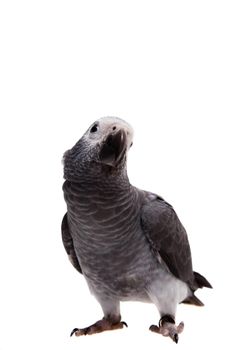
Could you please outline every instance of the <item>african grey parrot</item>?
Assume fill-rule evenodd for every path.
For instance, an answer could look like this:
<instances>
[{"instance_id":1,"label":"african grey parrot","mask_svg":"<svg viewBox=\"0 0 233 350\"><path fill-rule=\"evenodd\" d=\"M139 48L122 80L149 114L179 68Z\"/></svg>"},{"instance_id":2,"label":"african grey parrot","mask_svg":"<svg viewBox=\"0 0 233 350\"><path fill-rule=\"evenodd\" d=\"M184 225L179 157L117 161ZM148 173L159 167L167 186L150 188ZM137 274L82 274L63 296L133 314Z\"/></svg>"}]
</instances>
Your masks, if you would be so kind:
<instances>
[{"instance_id":1,"label":"african grey parrot","mask_svg":"<svg viewBox=\"0 0 233 350\"><path fill-rule=\"evenodd\" d=\"M106 117L94 122L78 142L64 154L64 175L65 181L63 186L64 196L67 206L67 211L62 222L62 237L65 249L73 266L84 276L91 292L100 304L103 310L104 317L92 325L83 329L76 328L70 333L77 336L97 333L107 330L123 328L126 323L121 321L120 308L120 301L141 301L155 304L161 316L158 326L152 325L149 330L172 338L177 344L178 334L182 332L184 325L182 321L177 327L175 321L176 308L179 303L186 303L200 306L204 305L193 293L199 288L206 287L211 288L210 284L202 275L193 271L190 248L186 232L172 206L161 197L153 193L141 190L131 185L128 179L126 165L128 149L133 145L133 130L128 123L119 118L111 117Z\"/></svg>"}]
</instances>

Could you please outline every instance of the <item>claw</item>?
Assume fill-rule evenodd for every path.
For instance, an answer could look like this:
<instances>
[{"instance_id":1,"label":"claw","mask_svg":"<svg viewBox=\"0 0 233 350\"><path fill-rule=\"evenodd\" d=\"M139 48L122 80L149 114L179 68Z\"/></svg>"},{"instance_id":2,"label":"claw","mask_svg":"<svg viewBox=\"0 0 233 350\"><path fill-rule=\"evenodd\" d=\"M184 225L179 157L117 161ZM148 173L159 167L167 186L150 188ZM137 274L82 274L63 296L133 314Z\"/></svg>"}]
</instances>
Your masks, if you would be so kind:
<instances>
[{"instance_id":1,"label":"claw","mask_svg":"<svg viewBox=\"0 0 233 350\"><path fill-rule=\"evenodd\" d=\"M121 323L128 328L128 326L126 322L122 321Z\"/></svg>"},{"instance_id":2,"label":"claw","mask_svg":"<svg viewBox=\"0 0 233 350\"><path fill-rule=\"evenodd\" d=\"M178 343L179 337L177 333L175 333L173 339L176 344Z\"/></svg>"},{"instance_id":3,"label":"claw","mask_svg":"<svg viewBox=\"0 0 233 350\"><path fill-rule=\"evenodd\" d=\"M71 333L70 336L71 338L75 332L80 330L78 328L74 328Z\"/></svg>"}]
</instances>

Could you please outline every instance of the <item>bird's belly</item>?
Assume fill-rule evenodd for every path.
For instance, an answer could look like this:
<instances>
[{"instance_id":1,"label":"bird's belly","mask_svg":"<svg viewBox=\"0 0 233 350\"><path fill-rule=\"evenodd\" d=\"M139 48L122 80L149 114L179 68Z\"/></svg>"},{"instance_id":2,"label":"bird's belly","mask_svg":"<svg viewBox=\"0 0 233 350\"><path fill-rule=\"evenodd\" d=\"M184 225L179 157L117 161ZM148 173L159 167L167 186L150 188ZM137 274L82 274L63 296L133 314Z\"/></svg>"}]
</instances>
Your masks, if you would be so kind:
<instances>
[{"instance_id":1,"label":"bird's belly","mask_svg":"<svg viewBox=\"0 0 233 350\"><path fill-rule=\"evenodd\" d=\"M151 256L151 252L146 250L136 255L131 259L128 259L124 256L118 256L114 258L113 256L101 257L101 259L96 259L95 264L91 264L90 260L83 265L82 268L83 273L86 279L91 292L96 296L101 295L111 298L115 298L122 301L128 301L126 300L137 301L150 302L150 298L148 296L148 287L154 277L156 269L156 262L155 258Z\"/></svg>"},{"instance_id":2,"label":"bird's belly","mask_svg":"<svg viewBox=\"0 0 233 350\"><path fill-rule=\"evenodd\" d=\"M76 237L75 244L75 250L84 276L88 284L91 293L95 295L97 299L102 298L111 298L123 301L134 301L153 302L151 295L151 285L159 289L159 294L163 284L163 279L167 280L171 275L161 262L161 258L150 247L146 238L142 233L139 224L136 229L132 230L133 235L129 237L124 233L120 239L113 239L112 234L110 235L107 230L103 233L95 232L90 235L88 230L83 228ZM127 231L122 225L121 230L123 233ZM158 280L162 282L153 284ZM172 291L172 284L169 284Z\"/></svg>"},{"instance_id":3,"label":"bird's belly","mask_svg":"<svg viewBox=\"0 0 233 350\"><path fill-rule=\"evenodd\" d=\"M88 284L91 291L94 295L98 296L98 295L116 299L122 301L140 301L149 302L150 298L148 297L147 288L147 279L140 275L136 273L132 274L118 275L114 274L113 276L106 279L101 276L95 277L91 276L85 276Z\"/></svg>"},{"instance_id":4,"label":"bird's belly","mask_svg":"<svg viewBox=\"0 0 233 350\"><path fill-rule=\"evenodd\" d=\"M100 269L96 269L85 267L83 272L91 292L98 298L100 297L111 298L123 301L132 301L153 302L158 305L165 303L169 300L174 299L175 303L179 303L187 297L189 293L187 285L183 282L179 280L166 270L154 256L153 257L147 256L147 258L140 261L140 257L136 264L125 265L123 269L110 269L108 263Z\"/></svg>"},{"instance_id":5,"label":"bird's belly","mask_svg":"<svg viewBox=\"0 0 233 350\"><path fill-rule=\"evenodd\" d=\"M150 274L154 269L155 260L145 235L141 232L140 221L131 219L126 223L122 222L121 226L118 222L118 226L121 228L116 231L105 229L100 231L96 230L90 234L88 229L83 226L76 238L75 245L75 249L83 274L86 279L91 292L95 295L100 294L120 300L143 300L148 299L146 291L147 285L150 279Z\"/></svg>"}]
</instances>

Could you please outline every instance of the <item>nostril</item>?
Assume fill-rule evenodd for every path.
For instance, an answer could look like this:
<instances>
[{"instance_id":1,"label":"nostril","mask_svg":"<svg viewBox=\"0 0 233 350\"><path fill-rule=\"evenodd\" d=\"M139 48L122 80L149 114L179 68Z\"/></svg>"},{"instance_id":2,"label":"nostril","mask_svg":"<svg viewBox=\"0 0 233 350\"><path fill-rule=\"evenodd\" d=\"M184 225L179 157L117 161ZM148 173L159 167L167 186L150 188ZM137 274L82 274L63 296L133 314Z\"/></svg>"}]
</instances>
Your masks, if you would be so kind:
<instances>
[{"instance_id":1,"label":"nostril","mask_svg":"<svg viewBox=\"0 0 233 350\"><path fill-rule=\"evenodd\" d=\"M116 130L116 126L115 126L111 129Z\"/></svg>"}]
</instances>

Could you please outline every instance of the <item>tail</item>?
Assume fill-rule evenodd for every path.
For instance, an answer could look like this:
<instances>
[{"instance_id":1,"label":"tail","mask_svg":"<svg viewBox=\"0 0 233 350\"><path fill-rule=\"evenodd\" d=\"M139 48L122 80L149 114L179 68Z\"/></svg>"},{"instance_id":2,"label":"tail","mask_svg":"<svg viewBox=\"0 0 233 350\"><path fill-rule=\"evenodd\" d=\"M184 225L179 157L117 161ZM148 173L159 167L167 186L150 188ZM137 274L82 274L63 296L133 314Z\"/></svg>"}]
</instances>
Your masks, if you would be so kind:
<instances>
[{"instance_id":1,"label":"tail","mask_svg":"<svg viewBox=\"0 0 233 350\"><path fill-rule=\"evenodd\" d=\"M199 288L205 287L209 288L212 288L211 284L207 281L207 279L200 274L196 272L194 272L193 271L195 280L198 289ZM182 303L194 305L199 306L204 306L203 302L194 295L194 290L192 294L192 295L186 298L186 299L182 301Z\"/></svg>"},{"instance_id":2,"label":"tail","mask_svg":"<svg viewBox=\"0 0 233 350\"><path fill-rule=\"evenodd\" d=\"M207 281L207 279L200 274L196 272L194 272L195 281L197 284L198 288L206 287L208 288L212 288L211 284Z\"/></svg>"},{"instance_id":3,"label":"tail","mask_svg":"<svg viewBox=\"0 0 233 350\"><path fill-rule=\"evenodd\" d=\"M192 295L188 297L184 300L183 299L182 303L187 304L198 306L204 306L204 303L194 295L194 292Z\"/></svg>"}]
</instances>

